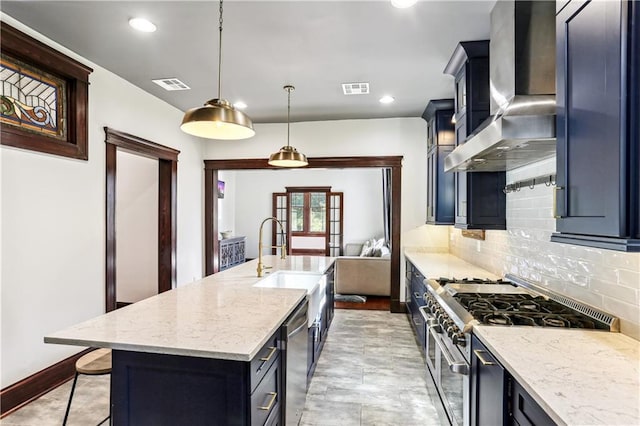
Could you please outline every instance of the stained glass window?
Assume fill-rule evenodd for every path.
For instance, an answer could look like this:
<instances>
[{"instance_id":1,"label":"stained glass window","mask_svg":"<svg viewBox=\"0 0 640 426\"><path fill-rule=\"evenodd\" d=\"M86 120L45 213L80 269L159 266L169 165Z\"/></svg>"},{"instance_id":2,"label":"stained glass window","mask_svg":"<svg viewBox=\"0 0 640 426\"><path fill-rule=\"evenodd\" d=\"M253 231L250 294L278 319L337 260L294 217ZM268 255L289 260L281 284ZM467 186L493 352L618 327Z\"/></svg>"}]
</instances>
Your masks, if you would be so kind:
<instances>
[{"instance_id":1,"label":"stained glass window","mask_svg":"<svg viewBox=\"0 0 640 426\"><path fill-rule=\"evenodd\" d=\"M2 55L0 63L0 119L3 124L15 126L28 131L41 134L61 140L66 140L65 115L64 111L66 87L66 82L47 73L39 71L32 67L6 55Z\"/></svg>"}]
</instances>

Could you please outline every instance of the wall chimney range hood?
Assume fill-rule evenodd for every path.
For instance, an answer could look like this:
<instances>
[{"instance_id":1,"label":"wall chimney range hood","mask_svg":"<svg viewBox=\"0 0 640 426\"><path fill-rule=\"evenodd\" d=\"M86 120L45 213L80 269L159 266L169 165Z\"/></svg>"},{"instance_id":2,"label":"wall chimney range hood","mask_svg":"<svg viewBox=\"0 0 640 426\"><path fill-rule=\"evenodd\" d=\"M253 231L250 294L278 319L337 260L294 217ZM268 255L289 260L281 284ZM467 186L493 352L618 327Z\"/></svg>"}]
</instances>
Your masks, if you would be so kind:
<instances>
[{"instance_id":1,"label":"wall chimney range hood","mask_svg":"<svg viewBox=\"0 0 640 426\"><path fill-rule=\"evenodd\" d=\"M555 1L509 1L497 1L491 13L490 64L490 116L451 153L445 159L445 171L505 171L554 156L556 151L555 124L556 105L555 98ZM450 74L448 65L444 72Z\"/></svg>"}]
</instances>

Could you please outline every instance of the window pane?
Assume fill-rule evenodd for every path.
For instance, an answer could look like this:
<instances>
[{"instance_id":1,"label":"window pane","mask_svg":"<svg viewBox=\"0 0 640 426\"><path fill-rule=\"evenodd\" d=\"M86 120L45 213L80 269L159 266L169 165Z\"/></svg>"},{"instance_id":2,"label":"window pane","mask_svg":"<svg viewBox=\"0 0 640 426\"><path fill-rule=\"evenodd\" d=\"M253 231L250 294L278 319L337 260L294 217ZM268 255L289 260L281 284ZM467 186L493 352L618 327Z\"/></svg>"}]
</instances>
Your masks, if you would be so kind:
<instances>
[{"instance_id":1,"label":"window pane","mask_svg":"<svg viewBox=\"0 0 640 426\"><path fill-rule=\"evenodd\" d=\"M304 232L304 193L291 193L290 196L291 228L291 232Z\"/></svg>"},{"instance_id":2,"label":"window pane","mask_svg":"<svg viewBox=\"0 0 640 426\"><path fill-rule=\"evenodd\" d=\"M290 194L291 206L294 207L303 207L304 205L304 194L302 193L292 193Z\"/></svg>"},{"instance_id":3,"label":"window pane","mask_svg":"<svg viewBox=\"0 0 640 426\"><path fill-rule=\"evenodd\" d=\"M291 207L291 232L302 232L303 230L304 216L303 207Z\"/></svg>"},{"instance_id":4,"label":"window pane","mask_svg":"<svg viewBox=\"0 0 640 426\"><path fill-rule=\"evenodd\" d=\"M311 220L310 227L310 232L325 232L326 220L326 193L311 193L310 196L311 200L310 215Z\"/></svg>"},{"instance_id":5,"label":"window pane","mask_svg":"<svg viewBox=\"0 0 640 426\"><path fill-rule=\"evenodd\" d=\"M310 194L311 198L311 207L314 208L325 208L326 201L326 197L325 193L312 193Z\"/></svg>"}]
</instances>

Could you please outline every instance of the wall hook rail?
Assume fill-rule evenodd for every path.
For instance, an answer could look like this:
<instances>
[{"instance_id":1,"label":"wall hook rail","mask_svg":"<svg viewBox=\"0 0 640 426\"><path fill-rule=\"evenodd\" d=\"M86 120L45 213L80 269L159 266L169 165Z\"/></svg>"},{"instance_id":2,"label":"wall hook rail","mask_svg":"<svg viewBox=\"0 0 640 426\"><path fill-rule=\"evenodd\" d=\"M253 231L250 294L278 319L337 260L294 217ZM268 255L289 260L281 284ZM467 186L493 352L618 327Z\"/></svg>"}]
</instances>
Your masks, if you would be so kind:
<instances>
[{"instance_id":1,"label":"wall hook rail","mask_svg":"<svg viewBox=\"0 0 640 426\"><path fill-rule=\"evenodd\" d=\"M550 175L545 175L539 176L532 178L518 181L508 184L502 189L505 194L512 192L516 192L520 191L522 187L527 187L532 190L536 185L543 184L548 187L556 185L556 177L555 173Z\"/></svg>"}]
</instances>

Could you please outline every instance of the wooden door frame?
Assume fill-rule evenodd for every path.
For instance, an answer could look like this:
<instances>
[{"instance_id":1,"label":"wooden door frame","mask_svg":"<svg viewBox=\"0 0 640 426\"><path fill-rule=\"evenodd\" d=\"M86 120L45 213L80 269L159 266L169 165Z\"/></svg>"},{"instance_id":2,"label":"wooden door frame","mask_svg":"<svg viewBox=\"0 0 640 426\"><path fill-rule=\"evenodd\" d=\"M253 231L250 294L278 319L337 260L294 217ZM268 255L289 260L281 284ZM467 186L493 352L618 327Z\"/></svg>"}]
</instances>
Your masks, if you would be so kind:
<instances>
[{"instance_id":1,"label":"wooden door frame","mask_svg":"<svg viewBox=\"0 0 640 426\"><path fill-rule=\"evenodd\" d=\"M177 190L177 158L180 151L125 133L104 127L106 151L106 254L105 285L106 313L116 309L116 183L117 164L116 159L118 149L134 154L158 160L158 178L158 294L175 287L177 274L176 268Z\"/></svg>"},{"instance_id":2,"label":"wooden door frame","mask_svg":"<svg viewBox=\"0 0 640 426\"><path fill-rule=\"evenodd\" d=\"M402 156L361 156L357 157L322 157L308 158L309 164L306 168L342 169L347 168L391 168L391 215L392 219L391 228L391 299L390 308L391 312L404 312L404 306L400 299L400 257L401 203ZM218 217L218 205L215 191L220 170L246 170L279 169L268 164L268 159L259 159L204 160L205 174L205 203L204 207L205 221L205 274L209 275L218 271L218 257L219 247L217 238L218 232L218 223L213 219Z\"/></svg>"}]
</instances>

